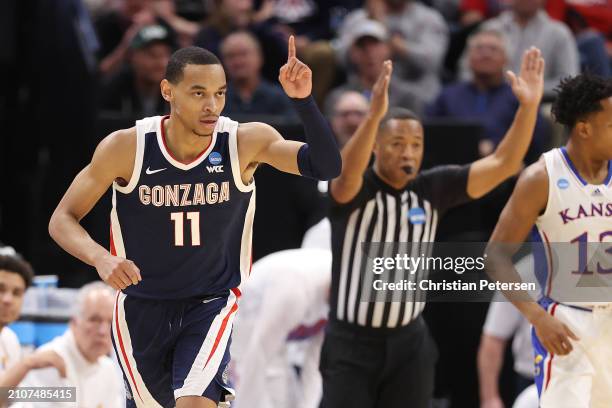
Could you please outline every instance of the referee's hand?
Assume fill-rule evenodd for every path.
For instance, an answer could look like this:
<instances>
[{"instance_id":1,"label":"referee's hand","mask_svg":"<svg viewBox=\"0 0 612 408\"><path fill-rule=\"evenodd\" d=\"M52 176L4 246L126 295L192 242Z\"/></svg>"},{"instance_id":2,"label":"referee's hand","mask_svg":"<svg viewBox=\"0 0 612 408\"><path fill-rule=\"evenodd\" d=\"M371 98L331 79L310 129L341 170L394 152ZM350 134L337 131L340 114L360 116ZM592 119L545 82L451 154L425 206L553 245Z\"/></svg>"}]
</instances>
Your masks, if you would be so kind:
<instances>
[{"instance_id":1,"label":"referee's hand","mask_svg":"<svg viewBox=\"0 0 612 408\"><path fill-rule=\"evenodd\" d=\"M382 119L387 112L389 103L388 92L392 71L392 63L389 59L383 63L383 67L372 89L372 93L370 105L370 115L378 120Z\"/></svg>"},{"instance_id":2,"label":"referee's hand","mask_svg":"<svg viewBox=\"0 0 612 408\"><path fill-rule=\"evenodd\" d=\"M560 355L565 355L571 352L573 349L570 339L578 341L579 339L572 331L569 327L556 318L546 313L541 313L536 320L532 322L537 336L542 344L551 354Z\"/></svg>"},{"instance_id":3,"label":"referee's hand","mask_svg":"<svg viewBox=\"0 0 612 408\"><path fill-rule=\"evenodd\" d=\"M130 260L108 254L96 262L95 267L101 279L112 287L117 290L122 290L131 285L135 285L142 280L139 268Z\"/></svg>"}]
</instances>

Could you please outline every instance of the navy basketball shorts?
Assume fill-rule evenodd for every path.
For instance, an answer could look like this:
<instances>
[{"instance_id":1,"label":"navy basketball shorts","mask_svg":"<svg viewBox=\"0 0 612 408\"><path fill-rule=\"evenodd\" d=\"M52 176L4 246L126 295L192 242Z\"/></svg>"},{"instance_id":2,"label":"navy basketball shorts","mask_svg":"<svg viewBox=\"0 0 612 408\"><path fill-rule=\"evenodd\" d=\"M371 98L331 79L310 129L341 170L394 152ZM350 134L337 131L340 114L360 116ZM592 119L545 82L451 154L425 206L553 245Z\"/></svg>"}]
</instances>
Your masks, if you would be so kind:
<instances>
[{"instance_id":1,"label":"navy basketball shorts","mask_svg":"<svg viewBox=\"0 0 612 408\"><path fill-rule=\"evenodd\" d=\"M225 400L225 395L234 393L228 382L227 368L230 358L229 352L233 320L238 307L237 302L240 292L236 287L224 295L199 299L169 300L157 300L143 299L118 292L114 310L112 330L113 345L122 369L126 388L126 406L140 408L175 407L175 400L183 396L203 396L217 403Z\"/></svg>"}]
</instances>

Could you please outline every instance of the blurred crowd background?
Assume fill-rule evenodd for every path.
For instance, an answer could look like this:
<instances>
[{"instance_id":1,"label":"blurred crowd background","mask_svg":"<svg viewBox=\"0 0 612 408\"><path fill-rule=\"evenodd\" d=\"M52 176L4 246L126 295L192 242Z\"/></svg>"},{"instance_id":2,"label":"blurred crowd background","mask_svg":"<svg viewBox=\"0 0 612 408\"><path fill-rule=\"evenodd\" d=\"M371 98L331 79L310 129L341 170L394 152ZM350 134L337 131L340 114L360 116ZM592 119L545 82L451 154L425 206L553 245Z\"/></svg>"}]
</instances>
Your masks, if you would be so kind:
<instances>
[{"instance_id":1,"label":"blurred crowd background","mask_svg":"<svg viewBox=\"0 0 612 408\"><path fill-rule=\"evenodd\" d=\"M49 217L74 176L87 164L98 142L114 129L130 127L139 118L170 113L158 90L168 60L174 49L191 45L205 47L221 57L229 84L224 115L240 121L262 121L274 125L286 138L302 140L302 128L277 80L279 67L287 60L287 36L295 34L299 57L313 69L314 96L331 123L340 145L347 141L367 113L370 90L386 59L394 59L394 70L390 90L390 105L410 108L423 118L426 142L425 167L446 163L466 163L491 152L509 127L518 104L503 75L507 68L518 72L522 53L532 44L540 48L546 61L545 98L526 165L536 160L542 152L563 142L563 132L552 124L548 107L560 78L586 71L610 77L612 66L612 0L155 0L3 0L0 16L0 71L4 80L0 94L0 170L3 182L0 192L0 240L24 254L39 275L58 275L60 287L77 288L98 278L95 271L63 252L47 235ZM264 166L255 174L258 189L254 236L254 261L272 252L300 246L305 231L326 215L326 184L281 173ZM430 304L425 314L441 349L436 395L452 400L455 407L471 407L479 404L475 357L487 308L487 304ZM486 241L514 185L512 179L484 198L449 212L438 234L439 241ZM110 198L108 194L82 222L95 239L108 246Z\"/></svg>"}]
</instances>

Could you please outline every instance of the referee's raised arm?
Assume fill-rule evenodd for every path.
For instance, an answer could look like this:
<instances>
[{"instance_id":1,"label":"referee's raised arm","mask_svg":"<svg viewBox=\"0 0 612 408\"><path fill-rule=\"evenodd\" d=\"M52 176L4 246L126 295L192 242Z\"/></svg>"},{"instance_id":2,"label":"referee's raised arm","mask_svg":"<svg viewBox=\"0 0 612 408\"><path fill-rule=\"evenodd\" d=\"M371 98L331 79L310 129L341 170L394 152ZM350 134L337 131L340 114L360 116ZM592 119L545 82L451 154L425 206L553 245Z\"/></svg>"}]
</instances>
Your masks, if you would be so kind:
<instances>
[{"instance_id":1,"label":"referee's raised arm","mask_svg":"<svg viewBox=\"0 0 612 408\"><path fill-rule=\"evenodd\" d=\"M388 108L388 91L392 70L392 61L386 60L376 82L373 86L369 112L356 131L341 151L342 161L342 170L340 176L331 182L330 193L334 200L339 203L347 203L355 197L361 188L363 175L369 164L374 146L379 125Z\"/></svg>"}]
</instances>

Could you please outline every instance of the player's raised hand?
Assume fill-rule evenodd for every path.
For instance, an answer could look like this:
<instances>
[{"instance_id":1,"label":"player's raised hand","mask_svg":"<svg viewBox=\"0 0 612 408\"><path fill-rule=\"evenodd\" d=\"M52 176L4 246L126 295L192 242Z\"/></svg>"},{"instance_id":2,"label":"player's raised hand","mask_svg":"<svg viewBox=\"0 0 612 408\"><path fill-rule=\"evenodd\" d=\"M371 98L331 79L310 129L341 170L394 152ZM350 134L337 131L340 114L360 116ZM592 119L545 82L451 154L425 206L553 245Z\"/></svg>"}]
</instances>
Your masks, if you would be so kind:
<instances>
[{"instance_id":1,"label":"player's raised hand","mask_svg":"<svg viewBox=\"0 0 612 408\"><path fill-rule=\"evenodd\" d=\"M521 104L526 105L539 105L543 95L544 79L544 71L545 63L542 57L539 48L533 47L525 51L523 55L520 71L518 76L511 71L507 71L507 76L510 82L513 92Z\"/></svg>"},{"instance_id":2,"label":"player's raised hand","mask_svg":"<svg viewBox=\"0 0 612 408\"><path fill-rule=\"evenodd\" d=\"M306 98L311 94L312 88L312 72L310 68L296 57L295 37L291 35L288 42L288 58L287 63L280 68L279 76L279 80L286 94L292 98Z\"/></svg>"},{"instance_id":3,"label":"player's raised hand","mask_svg":"<svg viewBox=\"0 0 612 408\"><path fill-rule=\"evenodd\" d=\"M370 105L370 114L375 118L379 120L382 119L387 112L389 100L388 95L389 84L391 80L392 68L392 63L389 59L383 63L383 67L372 89L372 95Z\"/></svg>"},{"instance_id":4,"label":"player's raised hand","mask_svg":"<svg viewBox=\"0 0 612 408\"><path fill-rule=\"evenodd\" d=\"M135 285L142 280L139 268L130 260L108 254L96 262L95 267L101 279L112 287L117 290L121 290L131 285Z\"/></svg>"},{"instance_id":5,"label":"player's raised hand","mask_svg":"<svg viewBox=\"0 0 612 408\"><path fill-rule=\"evenodd\" d=\"M546 313L542 313L537 320L533 321L533 325L538 338L542 344L550 353L558 355L565 355L572 351L573 348L570 339L577 341L580 339L573 333L569 327L554 317Z\"/></svg>"}]
</instances>

